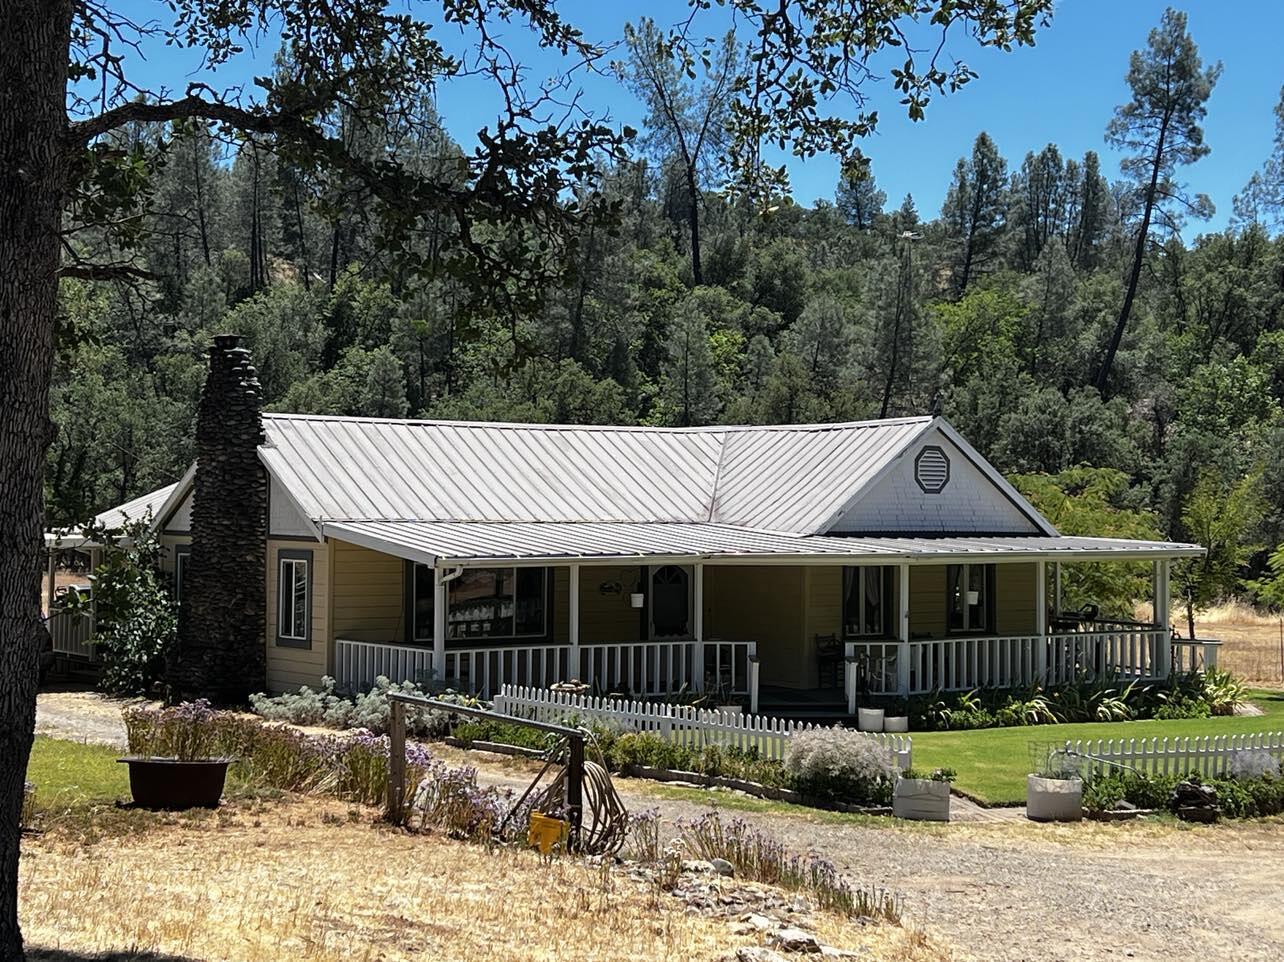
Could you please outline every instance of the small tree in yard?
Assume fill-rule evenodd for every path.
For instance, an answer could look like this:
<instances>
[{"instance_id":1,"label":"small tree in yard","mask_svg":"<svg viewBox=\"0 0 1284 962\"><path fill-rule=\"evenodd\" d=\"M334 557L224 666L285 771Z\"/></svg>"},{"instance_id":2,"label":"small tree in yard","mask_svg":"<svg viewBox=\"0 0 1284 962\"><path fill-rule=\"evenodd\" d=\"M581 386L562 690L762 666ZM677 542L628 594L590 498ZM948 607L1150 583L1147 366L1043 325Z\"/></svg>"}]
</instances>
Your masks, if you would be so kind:
<instances>
[{"instance_id":1,"label":"small tree in yard","mask_svg":"<svg viewBox=\"0 0 1284 962\"><path fill-rule=\"evenodd\" d=\"M1279 654L1281 675L1284 679L1284 544L1280 544L1268 559L1267 564L1269 575L1247 583L1250 589L1259 602L1267 606L1276 613L1279 623Z\"/></svg>"},{"instance_id":2,"label":"small tree in yard","mask_svg":"<svg viewBox=\"0 0 1284 962\"><path fill-rule=\"evenodd\" d=\"M89 540L103 545L103 561L93 572L93 603L96 627L92 641L102 662L100 685L107 692L123 695L143 695L151 693L163 675L165 657L175 641L178 626L175 607L159 567L160 545L145 520L129 522L118 531L110 532L98 524L84 530ZM91 603L77 594L67 608L73 611Z\"/></svg>"},{"instance_id":3,"label":"small tree in yard","mask_svg":"<svg viewBox=\"0 0 1284 962\"><path fill-rule=\"evenodd\" d=\"M1187 498L1182 513L1183 536L1206 548L1206 554L1200 558L1182 560L1173 567L1173 580L1185 609L1189 638L1195 638L1195 614L1234 591L1240 584L1240 572L1260 546L1249 540L1265 513L1265 502L1261 493L1261 472L1253 472L1229 487L1217 471L1209 470L1203 474Z\"/></svg>"}]
</instances>

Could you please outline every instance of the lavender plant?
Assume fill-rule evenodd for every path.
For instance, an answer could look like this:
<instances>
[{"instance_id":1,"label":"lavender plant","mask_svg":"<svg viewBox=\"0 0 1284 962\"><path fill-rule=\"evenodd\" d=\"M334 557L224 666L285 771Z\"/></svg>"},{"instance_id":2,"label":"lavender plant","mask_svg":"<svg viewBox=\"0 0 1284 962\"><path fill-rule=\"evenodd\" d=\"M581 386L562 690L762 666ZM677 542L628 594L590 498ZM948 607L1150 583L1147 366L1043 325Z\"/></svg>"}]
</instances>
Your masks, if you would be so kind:
<instances>
[{"instance_id":1,"label":"lavender plant","mask_svg":"<svg viewBox=\"0 0 1284 962\"><path fill-rule=\"evenodd\" d=\"M379 676L369 691L348 694L339 690L333 677L325 676L318 690L305 685L296 692L270 696L262 693L251 695L250 702L254 712L265 719L301 725L321 726L338 729L363 729L380 734L387 733L391 714L388 694L395 693L423 695L425 691L413 682L392 682L387 676ZM427 738L440 738L449 732L452 716L446 712L408 706L405 714L409 734ZM483 706L478 699L453 691L432 694L435 699L477 707Z\"/></svg>"},{"instance_id":2,"label":"lavender plant","mask_svg":"<svg viewBox=\"0 0 1284 962\"><path fill-rule=\"evenodd\" d=\"M814 900L818 907L854 918L899 922L901 913L900 898L884 889L854 886L841 875L833 863L812 853L802 855L790 852L783 843L753 828L740 818L724 823L717 812L710 811L696 820L678 820L678 840L693 857L704 859L723 858L732 864L738 877L804 893Z\"/></svg>"}]
</instances>

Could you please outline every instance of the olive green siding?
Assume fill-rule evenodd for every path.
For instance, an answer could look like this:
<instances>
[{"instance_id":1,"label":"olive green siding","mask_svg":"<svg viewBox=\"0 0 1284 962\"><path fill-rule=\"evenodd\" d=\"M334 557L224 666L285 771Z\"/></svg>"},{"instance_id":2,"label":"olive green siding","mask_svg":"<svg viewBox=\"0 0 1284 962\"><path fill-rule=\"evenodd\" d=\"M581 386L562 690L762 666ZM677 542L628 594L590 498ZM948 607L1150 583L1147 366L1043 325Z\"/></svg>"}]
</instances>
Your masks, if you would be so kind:
<instances>
[{"instance_id":1,"label":"olive green siding","mask_svg":"<svg viewBox=\"0 0 1284 962\"><path fill-rule=\"evenodd\" d=\"M805 627L805 606L809 569L802 566L724 566L706 565L704 573L704 637L711 640L756 641L760 667L760 684L796 688L813 687L816 683L812 640Z\"/></svg>"},{"instance_id":2,"label":"olive green siding","mask_svg":"<svg viewBox=\"0 0 1284 962\"><path fill-rule=\"evenodd\" d=\"M366 548L334 540L329 542L334 555L334 637L358 641L390 643L405 643L409 637L404 600L405 563L401 559Z\"/></svg>"}]
</instances>

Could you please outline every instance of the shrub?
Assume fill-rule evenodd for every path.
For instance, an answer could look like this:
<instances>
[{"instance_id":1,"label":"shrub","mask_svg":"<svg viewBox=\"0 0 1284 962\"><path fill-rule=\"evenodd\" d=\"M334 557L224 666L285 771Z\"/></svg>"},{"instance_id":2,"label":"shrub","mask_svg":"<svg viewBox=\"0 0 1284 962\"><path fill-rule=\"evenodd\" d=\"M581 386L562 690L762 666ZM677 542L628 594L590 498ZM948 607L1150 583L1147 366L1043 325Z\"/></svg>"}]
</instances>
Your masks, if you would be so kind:
<instances>
[{"instance_id":1,"label":"shrub","mask_svg":"<svg viewBox=\"0 0 1284 962\"><path fill-rule=\"evenodd\" d=\"M928 770L922 770L911 768L901 773L901 777L909 779L922 779L934 781L953 782L957 776L956 770L949 768L939 768Z\"/></svg>"},{"instance_id":2,"label":"shrub","mask_svg":"<svg viewBox=\"0 0 1284 962\"><path fill-rule=\"evenodd\" d=\"M1140 773L1119 771L1106 774L1093 774L1084 781L1084 808L1091 812L1105 811L1121 799L1144 809L1170 810L1174 786L1184 780L1213 787L1221 813L1228 818L1260 817L1284 813L1284 778L1270 774L1254 776L1204 778L1196 774L1169 774L1145 775Z\"/></svg>"},{"instance_id":3,"label":"shrub","mask_svg":"<svg viewBox=\"0 0 1284 962\"><path fill-rule=\"evenodd\" d=\"M874 739L862 733L840 728L830 728L799 732L790 737L784 760L784 770L792 786L800 791L824 798L854 802L886 803L890 799L896 767L892 754Z\"/></svg>"},{"instance_id":4,"label":"shrub","mask_svg":"<svg viewBox=\"0 0 1284 962\"><path fill-rule=\"evenodd\" d=\"M351 695L338 691L334 677L325 676L319 690L304 685L298 692L272 696L261 693L250 696L251 706L255 713L266 719L300 725L321 726L339 729L362 729L382 734L387 732L391 716L390 693L424 695L425 691L412 682L395 683L385 676L376 677L373 689ZM408 733L424 738L440 738L449 733L453 716L447 712L407 705L405 714ZM436 699L465 705L480 706L481 702L471 697L450 691L433 695Z\"/></svg>"},{"instance_id":5,"label":"shrub","mask_svg":"<svg viewBox=\"0 0 1284 962\"><path fill-rule=\"evenodd\" d=\"M177 637L177 613L165 580L159 569L160 545L145 519L127 522L119 531L110 531L98 523L85 528L85 537L103 545L102 561L93 573L93 597L69 594L63 610L94 613L95 634L90 640L101 663L99 686L109 693L125 695L149 695L163 676L165 658Z\"/></svg>"}]
</instances>

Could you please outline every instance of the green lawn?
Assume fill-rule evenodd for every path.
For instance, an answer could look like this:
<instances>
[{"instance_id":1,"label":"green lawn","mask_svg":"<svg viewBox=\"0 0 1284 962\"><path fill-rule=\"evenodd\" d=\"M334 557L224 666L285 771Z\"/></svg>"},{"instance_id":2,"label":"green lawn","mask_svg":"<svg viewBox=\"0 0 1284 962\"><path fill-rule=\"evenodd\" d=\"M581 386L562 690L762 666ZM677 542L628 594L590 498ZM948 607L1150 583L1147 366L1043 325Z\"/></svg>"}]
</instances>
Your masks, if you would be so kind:
<instances>
[{"instance_id":1,"label":"green lawn","mask_svg":"<svg viewBox=\"0 0 1284 962\"><path fill-rule=\"evenodd\" d=\"M36 785L36 806L41 810L68 809L91 803L111 802L118 798L129 798L127 767L116 762L121 752L112 748L90 745L38 736L35 741L28 768L27 780Z\"/></svg>"},{"instance_id":2,"label":"green lawn","mask_svg":"<svg viewBox=\"0 0 1284 962\"><path fill-rule=\"evenodd\" d=\"M913 732L913 761L915 768L949 767L958 770L956 787L981 802L991 804L1022 804L1025 800L1025 780L1030 764L1029 743L1069 739L1132 738L1205 736L1284 730L1284 691L1252 691L1250 700L1263 710L1263 715L1189 720L1070 724L951 732Z\"/></svg>"}]
</instances>

